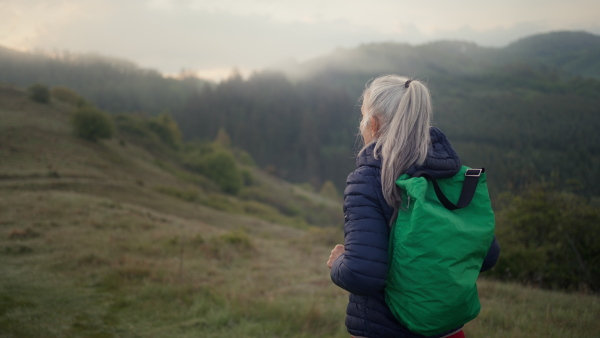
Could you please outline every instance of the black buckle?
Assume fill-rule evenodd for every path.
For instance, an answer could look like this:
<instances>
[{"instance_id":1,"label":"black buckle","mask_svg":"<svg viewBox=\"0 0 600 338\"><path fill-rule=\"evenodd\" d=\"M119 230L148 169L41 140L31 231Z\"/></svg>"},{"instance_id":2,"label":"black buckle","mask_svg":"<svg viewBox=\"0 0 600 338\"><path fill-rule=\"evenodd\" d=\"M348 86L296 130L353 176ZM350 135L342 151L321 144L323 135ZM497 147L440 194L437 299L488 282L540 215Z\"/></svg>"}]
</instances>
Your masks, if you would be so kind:
<instances>
[{"instance_id":1,"label":"black buckle","mask_svg":"<svg viewBox=\"0 0 600 338\"><path fill-rule=\"evenodd\" d=\"M468 177L480 177L481 173L485 172L484 171L483 167L482 169L469 169L465 172L465 176Z\"/></svg>"}]
</instances>

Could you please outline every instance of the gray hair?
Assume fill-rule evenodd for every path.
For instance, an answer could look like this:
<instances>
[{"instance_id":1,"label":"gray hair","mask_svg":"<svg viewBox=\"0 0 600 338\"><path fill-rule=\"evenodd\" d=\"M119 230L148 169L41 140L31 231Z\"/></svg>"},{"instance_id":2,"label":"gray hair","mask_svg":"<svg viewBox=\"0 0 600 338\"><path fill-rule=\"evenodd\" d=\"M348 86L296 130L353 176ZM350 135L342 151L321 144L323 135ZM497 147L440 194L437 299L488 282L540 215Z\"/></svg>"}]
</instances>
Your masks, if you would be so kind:
<instances>
[{"instance_id":1,"label":"gray hair","mask_svg":"<svg viewBox=\"0 0 600 338\"><path fill-rule=\"evenodd\" d=\"M395 217L402 202L400 190L395 183L398 177L407 171L411 165L422 165L427 157L430 141L430 129L432 110L431 100L429 91L425 85L419 81L396 75L387 75L376 78L367 84L362 96L362 108L364 116L360 124L360 130L364 131L369 125L372 117L378 120L379 128L371 143L375 142L374 156L382 160L381 180L383 195L388 205L394 208L395 214L391 221L395 222Z\"/></svg>"}]
</instances>

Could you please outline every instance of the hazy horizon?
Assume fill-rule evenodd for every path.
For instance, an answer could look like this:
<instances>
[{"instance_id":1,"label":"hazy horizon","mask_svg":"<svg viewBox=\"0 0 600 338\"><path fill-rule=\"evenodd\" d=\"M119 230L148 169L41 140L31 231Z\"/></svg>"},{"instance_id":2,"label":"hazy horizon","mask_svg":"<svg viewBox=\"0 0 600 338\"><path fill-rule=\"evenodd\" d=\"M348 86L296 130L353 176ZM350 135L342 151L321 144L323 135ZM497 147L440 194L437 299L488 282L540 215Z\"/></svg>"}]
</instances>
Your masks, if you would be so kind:
<instances>
[{"instance_id":1,"label":"hazy horizon","mask_svg":"<svg viewBox=\"0 0 600 338\"><path fill-rule=\"evenodd\" d=\"M201 77L217 81L229 75L235 67L243 74L279 64L306 60L332 52L336 48L351 48L367 43L390 42L418 44L441 40L463 40L483 46L500 47L524 37L558 30L585 31L600 35L600 4L595 1L579 0L570 3L535 0L524 3L508 0L501 4L487 4L472 0L464 0L450 4L440 0L434 0L425 4L384 0L373 3L334 0L324 3L312 0L302 2L259 0L246 1L224 0L133 0L124 3L114 0L89 0L84 3L71 0L52 1L38 0L0 0L0 45L23 51L42 50L81 53L95 53L129 60L145 68L155 69L166 75L179 73L183 69L191 70Z\"/></svg>"}]
</instances>

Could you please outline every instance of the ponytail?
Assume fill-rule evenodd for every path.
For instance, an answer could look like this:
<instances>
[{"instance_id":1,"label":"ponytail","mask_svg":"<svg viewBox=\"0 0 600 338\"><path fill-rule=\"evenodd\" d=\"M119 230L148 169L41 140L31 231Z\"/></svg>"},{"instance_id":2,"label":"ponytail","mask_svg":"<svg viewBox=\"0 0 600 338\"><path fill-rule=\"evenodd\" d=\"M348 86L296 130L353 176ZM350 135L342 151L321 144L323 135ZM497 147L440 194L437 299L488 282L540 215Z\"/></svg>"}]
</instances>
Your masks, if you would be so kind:
<instances>
[{"instance_id":1,"label":"ponytail","mask_svg":"<svg viewBox=\"0 0 600 338\"><path fill-rule=\"evenodd\" d=\"M410 166L423 164L427 156L430 142L429 128L430 129L432 109L429 91L426 86L419 81L395 75L388 75L377 78L367 85L362 97L365 117L361 125L361 130L367 127L371 117L376 117L380 125L374 140L375 144L374 153L376 158L380 158L382 162L381 180L383 195L388 205L394 208L396 215L402 202L400 190L395 183L398 177L408 170Z\"/></svg>"}]
</instances>

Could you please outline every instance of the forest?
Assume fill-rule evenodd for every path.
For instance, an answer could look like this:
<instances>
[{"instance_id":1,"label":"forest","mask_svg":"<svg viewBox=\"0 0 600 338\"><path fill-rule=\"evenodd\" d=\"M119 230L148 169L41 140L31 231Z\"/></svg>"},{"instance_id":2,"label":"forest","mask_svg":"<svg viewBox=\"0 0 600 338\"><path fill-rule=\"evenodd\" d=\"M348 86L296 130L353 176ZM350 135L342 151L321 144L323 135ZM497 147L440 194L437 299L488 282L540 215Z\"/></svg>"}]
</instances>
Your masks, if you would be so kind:
<instances>
[{"instance_id":1,"label":"forest","mask_svg":"<svg viewBox=\"0 0 600 338\"><path fill-rule=\"evenodd\" d=\"M600 37L582 32L557 32L525 38L503 48L488 48L457 41L442 41L417 46L393 43L366 44L353 49L338 49L328 55L301 63L287 69L261 70L244 79L234 70L228 79L217 84L206 82L184 73L178 78L163 77L156 71L140 68L127 61L95 55L73 55L66 52L60 55L28 54L0 48L0 81L26 86L36 83L72 88L102 109L112 113L140 113L154 116L167 112L178 122L186 140L213 140L220 129L230 137L233 144L249 152L263 169L289 181L309 184L318 190L326 181L332 181L341 193L345 184L345 177L354 167L354 156L360 147L357 131L361 92L368 80L378 75L391 73L404 74L427 82L432 91L435 123L445 132L467 165L487 167L492 192L515 191L534 182L550 182L592 198L599 195L600 144L598 111L600 95Z\"/></svg>"}]
</instances>

